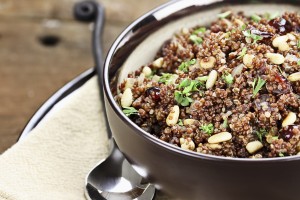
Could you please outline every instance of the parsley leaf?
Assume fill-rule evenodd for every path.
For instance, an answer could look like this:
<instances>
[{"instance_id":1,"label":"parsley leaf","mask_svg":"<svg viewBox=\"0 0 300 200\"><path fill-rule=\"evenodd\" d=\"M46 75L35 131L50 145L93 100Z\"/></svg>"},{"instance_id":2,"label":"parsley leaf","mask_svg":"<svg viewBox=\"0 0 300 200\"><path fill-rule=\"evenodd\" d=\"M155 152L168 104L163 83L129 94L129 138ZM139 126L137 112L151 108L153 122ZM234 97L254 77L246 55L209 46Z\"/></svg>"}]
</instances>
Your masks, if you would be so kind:
<instances>
[{"instance_id":1,"label":"parsley leaf","mask_svg":"<svg viewBox=\"0 0 300 200\"><path fill-rule=\"evenodd\" d=\"M192 41L193 41L194 44L198 45L202 44L203 40L202 38L196 35L192 35L188 38Z\"/></svg>"},{"instance_id":2,"label":"parsley leaf","mask_svg":"<svg viewBox=\"0 0 300 200\"><path fill-rule=\"evenodd\" d=\"M260 141L262 142L263 137L268 133L265 129L261 129L258 131L256 131L256 133Z\"/></svg>"},{"instance_id":3,"label":"parsley leaf","mask_svg":"<svg viewBox=\"0 0 300 200\"><path fill-rule=\"evenodd\" d=\"M226 11L226 12L218 14L218 17L221 18L225 18L229 16L232 12L230 11Z\"/></svg>"},{"instance_id":4,"label":"parsley leaf","mask_svg":"<svg viewBox=\"0 0 300 200\"><path fill-rule=\"evenodd\" d=\"M259 22L261 19L261 17L255 14L254 13L251 17L252 20L256 22Z\"/></svg>"},{"instance_id":5,"label":"parsley leaf","mask_svg":"<svg viewBox=\"0 0 300 200\"><path fill-rule=\"evenodd\" d=\"M232 84L234 79L232 75L228 73L224 73L226 74L223 74L222 78L225 82L225 83L229 85Z\"/></svg>"},{"instance_id":6,"label":"parsley leaf","mask_svg":"<svg viewBox=\"0 0 300 200\"><path fill-rule=\"evenodd\" d=\"M199 33L203 33L207 30L206 29L205 27L201 27L199 28L192 32L194 33L191 34L196 35Z\"/></svg>"},{"instance_id":7,"label":"parsley leaf","mask_svg":"<svg viewBox=\"0 0 300 200\"><path fill-rule=\"evenodd\" d=\"M278 155L281 157L284 157L285 156L281 151Z\"/></svg>"},{"instance_id":8,"label":"parsley leaf","mask_svg":"<svg viewBox=\"0 0 300 200\"><path fill-rule=\"evenodd\" d=\"M177 124L180 126L183 126L183 123L182 119L179 119Z\"/></svg>"},{"instance_id":9,"label":"parsley leaf","mask_svg":"<svg viewBox=\"0 0 300 200\"><path fill-rule=\"evenodd\" d=\"M227 128L228 126L228 122L227 118L225 118L221 126L224 128Z\"/></svg>"},{"instance_id":10,"label":"parsley leaf","mask_svg":"<svg viewBox=\"0 0 300 200\"><path fill-rule=\"evenodd\" d=\"M298 40L297 44L297 48L300 48L300 40Z\"/></svg>"},{"instance_id":11,"label":"parsley leaf","mask_svg":"<svg viewBox=\"0 0 300 200\"><path fill-rule=\"evenodd\" d=\"M209 123L211 124L206 124L208 125L205 124L200 127L201 130L209 135L211 135L213 133L214 129L214 128L213 124Z\"/></svg>"},{"instance_id":12,"label":"parsley leaf","mask_svg":"<svg viewBox=\"0 0 300 200\"><path fill-rule=\"evenodd\" d=\"M258 80L255 78L253 83L252 85L253 89L253 93L252 97L255 97L264 85L264 84L267 82L259 77Z\"/></svg>"},{"instance_id":13,"label":"parsley leaf","mask_svg":"<svg viewBox=\"0 0 300 200\"><path fill-rule=\"evenodd\" d=\"M128 116L134 115L138 114L138 111L133 107L124 107L124 109L122 110L125 115Z\"/></svg>"},{"instance_id":14,"label":"parsley leaf","mask_svg":"<svg viewBox=\"0 0 300 200\"><path fill-rule=\"evenodd\" d=\"M297 65L300 65L300 58L297 62Z\"/></svg>"},{"instance_id":15,"label":"parsley leaf","mask_svg":"<svg viewBox=\"0 0 300 200\"><path fill-rule=\"evenodd\" d=\"M168 85L174 83L175 83L175 82L178 77L178 76L177 74L163 73L162 74L162 75L158 81L158 82L163 83Z\"/></svg>"},{"instance_id":16,"label":"parsley leaf","mask_svg":"<svg viewBox=\"0 0 300 200\"><path fill-rule=\"evenodd\" d=\"M247 30L243 31L244 36L249 38L253 39L253 43L255 43L259 40L262 40L263 38L264 37L251 33L251 31L250 30Z\"/></svg>"},{"instance_id":17,"label":"parsley leaf","mask_svg":"<svg viewBox=\"0 0 300 200\"><path fill-rule=\"evenodd\" d=\"M187 106L192 102L194 101L189 97L188 98L189 94L184 95L186 94L184 94L180 91L175 91L175 95L174 93L175 99L177 102L178 103L182 106Z\"/></svg>"},{"instance_id":18,"label":"parsley leaf","mask_svg":"<svg viewBox=\"0 0 300 200\"><path fill-rule=\"evenodd\" d=\"M236 58L239 59L240 59L244 57L244 56L247 52L247 48L245 47L244 46L241 52L240 52L238 57Z\"/></svg>"},{"instance_id":19,"label":"parsley leaf","mask_svg":"<svg viewBox=\"0 0 300 200\"><path fill-rule=\"evenodd\" d=\"M184 62L183 62L180 64L178 69L181 71L186 72L188 72L188 67L195 64L196 63L196 59L192 59L192 60Z\"/></svg>"},{"instance_id":20,"label":"parsley leaf","mask_svg":"<svg viewBox=\"0 0 300 200\"><path fill-rule=\"evenodd\" d=\"M270 20L274 19L279 16L279 13L277 12L273 12L275 13L267 13L263 16L268 20Z\"/></svg>"}]
</instances>

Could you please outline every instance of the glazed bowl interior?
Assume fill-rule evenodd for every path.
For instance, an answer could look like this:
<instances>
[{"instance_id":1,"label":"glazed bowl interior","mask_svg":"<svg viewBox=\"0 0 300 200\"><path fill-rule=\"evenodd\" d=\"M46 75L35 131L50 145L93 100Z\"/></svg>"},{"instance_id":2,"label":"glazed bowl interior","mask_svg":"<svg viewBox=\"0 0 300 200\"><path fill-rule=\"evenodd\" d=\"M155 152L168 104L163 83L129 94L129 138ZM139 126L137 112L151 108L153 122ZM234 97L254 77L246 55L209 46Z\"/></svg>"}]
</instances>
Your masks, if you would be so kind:
<instances>
[{"instance_id":1,"label":"glazed bowl interior","mask_svg":"<svg viewBox=\"0 0 300 200\"><path fill-rule=\"evenodd\" d=\"M294 156L279 158L258 159L242 158L227 158L187 151L162 141L146 132L139 127L123 114L121 109L115 101L114 97L118 92L117 86L126 78L128 74L153 61L155 56L164 43L183 28L189 28L197 25L202 26L209 26L211 22L217 20L217 15L225 10L230 10L234 12L243 11L246 16L254 14L276 13L281 14L287 11L298 11L300 6L295 4L295 1L276 1L276 3L265 3L269 1L246 1L242 2L234 1L226 1L210 0L206 1L198 0L191 1L181 0L166 4L146 14L127 28L117 39L111 49L107 57L104 70L105 91L108 98L108 101L120 118L129 125L136 129L136 134L141 134L145 137L161 146L167 147L168 149L191 156L204 158L208 159L215 158L230 160L244 160L253 161L262 160L266 161L291 159L298 159L299 156Z\"/></svg>"}]
</instances>

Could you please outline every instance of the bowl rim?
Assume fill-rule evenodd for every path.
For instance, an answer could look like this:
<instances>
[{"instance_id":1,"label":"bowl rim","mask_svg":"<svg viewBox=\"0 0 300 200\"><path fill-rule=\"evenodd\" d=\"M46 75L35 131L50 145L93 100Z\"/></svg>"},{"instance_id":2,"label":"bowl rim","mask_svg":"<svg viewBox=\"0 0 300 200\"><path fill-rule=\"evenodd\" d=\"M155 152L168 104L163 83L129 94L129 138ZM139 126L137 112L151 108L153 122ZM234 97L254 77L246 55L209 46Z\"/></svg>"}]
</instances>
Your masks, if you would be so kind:
<instances>
[{"instance_id":1,"label":"bowl rim","mask_svg":"<svg viewBox=\"0 0 300 200\"><path fill-rule=\"evenodd\" d=\"M172 14L173 13L172 6L177 5L182 6L181 10L190 6L196 5L199 6L205 5L209 5L213 3L233 3L243 4L252 2L250 0L239 2L236 0L210 0L206 1L198 0L193 0L189 1L185 0L174 0L163 4L151 10L140 17L134 21L121 32L121 33L113 43L109 50L105 59L103 70L103 87L107 102L109 103L114 113L128 126L133 130L134 130L134 134L137 134L145 139L150 142L164 149L181 155L205 160L210 161L219 162L223 162L254 163L279 163L292 161L296 161L300 160L300 156L296 155L284 157L266 158L242 158L226 157L218 156L190 151L182 149L171 144L163 141L155 137L149 133L143 130L137 125L133 122L124 114L119 106L115 100L110 88L109 70L111 62L119 46L122 42L126 35L127 35L142 21L146 18L154 15L158 12L164 9ZM294 4L298 2L291 0L276 0L275 3L277 2L287 4L294 3ZM274 5L274 1L265 0L263 1L255 1L255 3L268 3L272 2ZM180 10L176 10L176 12Z\"/></svg>"}]
</instances>

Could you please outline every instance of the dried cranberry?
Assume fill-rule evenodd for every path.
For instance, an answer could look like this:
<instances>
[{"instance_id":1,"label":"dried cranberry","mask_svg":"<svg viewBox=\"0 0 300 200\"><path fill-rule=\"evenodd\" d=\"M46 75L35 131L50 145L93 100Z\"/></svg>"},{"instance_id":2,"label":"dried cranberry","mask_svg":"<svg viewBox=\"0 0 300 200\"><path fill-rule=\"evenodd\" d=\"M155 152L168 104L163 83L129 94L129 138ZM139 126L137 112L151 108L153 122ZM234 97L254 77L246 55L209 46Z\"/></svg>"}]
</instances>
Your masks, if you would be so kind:
<instances>
[{"instance_id":1,"label":"dried cranberry","mask_svg":"<svg viewBox=\"0 0 300 200\"><path fill-rule=\"evenodd\" d=\"M156 100L154 101L160 100L160 88L158 87L151 87L147 89L146 92L146 96L151 96L153 100Z\"/></svg>"},{"instance_id":2,"label":"dried cranberry","mask_svg":"<svg viewBox=\"0 0 300 200\"><path fill-rule=\"evenodd\" d=\"M281 138L285 141L287 142L292 138L293 134L293 130L295 126L294 125L290 125L288 126L283 128L279 133L279 138Z\"/></svg>"},{"instance_id":3,"label":"dried cranberry","mask_svg":"<svg viewBox=\"0 0 300 200\"><path fill-rule=\"evenodd\" d=\"M285 34L290 32L293 31L293 26L290 22L283 18L276 18L272 20L270 20L269 25L270 25L276 28L278 33L280 33Z\"/></svg>"}]
</instances>

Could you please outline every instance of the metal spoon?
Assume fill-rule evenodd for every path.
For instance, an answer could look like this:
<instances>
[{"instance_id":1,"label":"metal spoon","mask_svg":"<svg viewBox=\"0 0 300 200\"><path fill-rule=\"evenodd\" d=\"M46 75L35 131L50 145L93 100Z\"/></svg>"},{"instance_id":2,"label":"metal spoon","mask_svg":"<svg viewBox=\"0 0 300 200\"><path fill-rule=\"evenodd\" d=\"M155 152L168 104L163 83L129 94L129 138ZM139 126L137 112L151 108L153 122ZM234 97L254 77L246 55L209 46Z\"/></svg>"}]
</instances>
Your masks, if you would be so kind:
<instances>
[{"instance_id":1,"label":"metal spoon","mask_svg":"<svg viewBox=\"0 0 300 200\"><path fill-rule=\"evenodd\" d=\"M144 179L137 173L124 157L122 153L121 153L113 140L112 140L112 150L110 156L102 161L92 169L86 178L86 195L87 199L98 200L98 199L117 200L130 200L134 199L141 200L149 200L153 199L155 192L155 187L149 183L145 183Z\"/></svg>"},{"instance_id":2,"label":"metal spoon","mask_svg":"<svg viewBox=\"0 0 300 200\"><path fill-rule=\"evenodd\" d=\"M155 192L155 187L144 180L133 168L120 151L112 138L113 137L108 127L108 136L110 138L111 146L111 152L109 156L94 167L86 177L86 195L87 199L96 200L101 200L105 199L110 200L130 200L134 199L139 200L149 200L153 199ZM102 89L102 84L103 74L102 65L101 38L104 20L104 9L99 3L92 1L82 1L84 2L77 3L74 8L74 15L79 21L88 22L94 21L93 42L93 50L96 67L96 72L98 76L100 92L100 97L102 101L103 109L105 112L104 103L104 99ZM105 114L104 117L107 126L109 127Z\"/></svg>"}]
</instances>

